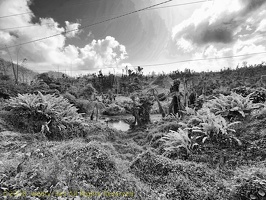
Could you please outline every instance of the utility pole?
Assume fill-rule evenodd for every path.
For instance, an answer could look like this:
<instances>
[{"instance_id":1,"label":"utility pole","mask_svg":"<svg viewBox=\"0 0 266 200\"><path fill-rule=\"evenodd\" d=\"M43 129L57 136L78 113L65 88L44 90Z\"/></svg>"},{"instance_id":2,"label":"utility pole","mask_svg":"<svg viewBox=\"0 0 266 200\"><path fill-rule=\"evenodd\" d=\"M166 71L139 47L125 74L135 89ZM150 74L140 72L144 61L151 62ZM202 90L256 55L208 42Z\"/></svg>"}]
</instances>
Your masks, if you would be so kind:
<instances>
[{"instance_id":1,"label":"utility pole","mask_svg":"<svg viewBox=\"0 0 266 200\"><path fill-rule=\"evenodd\" d=\"M12 58L12 57L9 50L7 46L5 46L10 57L12 69L13 69L13 72L16 83L17 83L17 79L14 65Z\"/></svg>"},{"instance_id":2,"label":"utility pole","mask_svg":"<svg viewBox=\"0 0 266 200\"><path fill-rule=\"evenodd\" d=\"M18 84L18 72L19 68L18 70L19 66L18 68L18 62L19 52L21 48L21 46L20 46L17 51L17 67L16 78L17 76L16 80L16 84Z\"/></svg>"}]
</instances>

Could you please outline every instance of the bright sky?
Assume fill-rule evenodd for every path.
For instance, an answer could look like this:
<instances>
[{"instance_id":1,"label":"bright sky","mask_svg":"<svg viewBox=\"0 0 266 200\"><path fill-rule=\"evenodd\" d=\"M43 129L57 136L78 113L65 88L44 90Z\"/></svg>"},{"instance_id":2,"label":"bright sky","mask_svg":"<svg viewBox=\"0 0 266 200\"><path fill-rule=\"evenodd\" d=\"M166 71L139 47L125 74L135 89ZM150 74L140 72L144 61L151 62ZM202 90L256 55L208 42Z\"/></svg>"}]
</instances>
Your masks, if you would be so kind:
<instances>
[{"instance_id":1,"label":"bright sky","mask_svg":"<svg viewBox=\"0 0 266 200\"><path fill-rule=\"evenodd\" d=\"M12 58L16 61L18 56L19 62L26 58L25 66L39 72L43 72L51 70L65 72L70 75L82 74L97 71L121 73L125 66L142 66L145 73L180 70L187 68L197 71L210 70L214 71L227 67L235 68L237 64L246 61L250 64L265 62L266 53L228 59L220 59L200 61L187 61L189 60L235 56L262 52L266 52L266 0L215 0L211 1L183 0L174 0L159 6L159 9L152 9L111 21L86 28L63 35L65 31L75 29L146 7L163 2L165 0L0 0L0 58L10 60L9 53L4 48L37 39L57 34L58 36L24 45L18 47L8 48ZM22 15L7 17L1 17L20 13L27 13ZM156 65L154 64L180 62L173 64ZM186 3L199 2L191 4Z\"/></svg>"}]
</instances>

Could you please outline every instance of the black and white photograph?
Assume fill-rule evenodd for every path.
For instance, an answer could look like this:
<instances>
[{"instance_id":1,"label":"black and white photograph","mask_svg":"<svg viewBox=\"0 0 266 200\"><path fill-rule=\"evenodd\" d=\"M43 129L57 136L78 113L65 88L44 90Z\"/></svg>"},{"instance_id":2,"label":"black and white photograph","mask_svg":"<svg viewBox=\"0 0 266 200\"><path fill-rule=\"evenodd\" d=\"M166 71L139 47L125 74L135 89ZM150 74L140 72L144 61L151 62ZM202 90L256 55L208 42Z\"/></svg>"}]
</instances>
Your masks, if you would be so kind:
<instances>
[{"instance_id":1,"label":"black and white photograph","mask_svg":"<svg viewBox=\"0 0 266 200\"><path fill-rule=\"evenodd\" d=\"M266 200L266 0L0 0L0 200L170 200Z\"/></svg>"}]
</instances>

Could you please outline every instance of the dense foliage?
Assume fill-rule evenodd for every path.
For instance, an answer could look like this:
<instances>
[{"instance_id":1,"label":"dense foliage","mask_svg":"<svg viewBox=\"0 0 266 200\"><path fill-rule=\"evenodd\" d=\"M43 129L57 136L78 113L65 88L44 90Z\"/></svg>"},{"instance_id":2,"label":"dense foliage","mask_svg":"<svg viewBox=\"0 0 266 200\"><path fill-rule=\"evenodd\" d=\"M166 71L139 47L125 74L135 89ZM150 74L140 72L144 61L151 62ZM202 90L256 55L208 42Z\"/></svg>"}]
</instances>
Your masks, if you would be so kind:
<instances>
[{"instance_id":1,"label":"dense foliage","mask_svg":"<svg viewBox=\"0 0 266 200\"><path fill-rule=\"evenodd\" d=\"M38 74L30 85L19 80L17 85L10 75L2 74L0 82L0 94L9 101L0 99L0 197L10 195L7 199L48 199L47 194L52 199L67 199L67 193L73 199L88 199L84 192L94 191L100 196L90 196L91 199L140 199L233 200L264 200L266 196L266 173L265 169L266 149L266 121L265 86L260 76L266 73L265 63L256 66L240 68L235 70L226 69L219 72L198 73L188 70L182 72L176 71L167 75L143 75L141 66L135 72L128 70L120 77L111 74L107 75L100 73L73 78L65 76L53 76L49 73ZM107 115L121 115L127 113L131 114L125 121L132 122L132 129L122 132L106 126L105 122L93 120L100 110ZM182 105L190 105L178 111L183 114L181 119L170 113L168 109L171 104L171 96L170 89L173 84L172 91L179 91ZM195 92L195 104L186 104L187 98L191 92ZM154 109L159 113L165 113L161 119L152 119ZM173 79L179 79L178 88ZM23 196L26 190L29 196Z\"/></svg>"},{"instance_id":2,"label":"dense foliage","mask_svg":"<svg viewBox=\"0 0 266 200\"><path fill-rule=\"evenodd\" d=\"M61 96L58 97L54 95L44 95L40 92L37 94L28 94L18 95L18 97L12 97L8 102L5 109L10 110L9 117L9 123L12 123L16 128L36 133L42 130L43 126L48 125L44 128L46 128L47 134L51 134L51 137L57 136L62 134L62 130L67 128L65 125L82 121L81 115L77 113L77 109L65 99Z\"/></svg>"}]
</instances>

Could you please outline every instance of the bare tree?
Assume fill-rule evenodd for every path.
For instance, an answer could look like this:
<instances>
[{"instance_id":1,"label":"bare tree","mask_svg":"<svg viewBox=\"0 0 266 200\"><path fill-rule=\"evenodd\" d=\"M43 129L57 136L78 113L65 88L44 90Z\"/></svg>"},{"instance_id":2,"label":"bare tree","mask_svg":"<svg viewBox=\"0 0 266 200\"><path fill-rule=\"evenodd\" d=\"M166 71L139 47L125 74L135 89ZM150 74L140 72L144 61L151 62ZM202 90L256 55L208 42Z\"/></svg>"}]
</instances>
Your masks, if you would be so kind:
<instances>
[{"instance_id":1,"label":"bare tree","mask_svg":"<svg viewBox=\"0 0 266 200\"><path fill-rule=\"evenodd\" d=\"M7 46L5 46L10 57L12 67L15 80L15 83L18 84L18 78L15 71L15 68L12 57L9 50Z\"/></svg>"}]
</instances>

